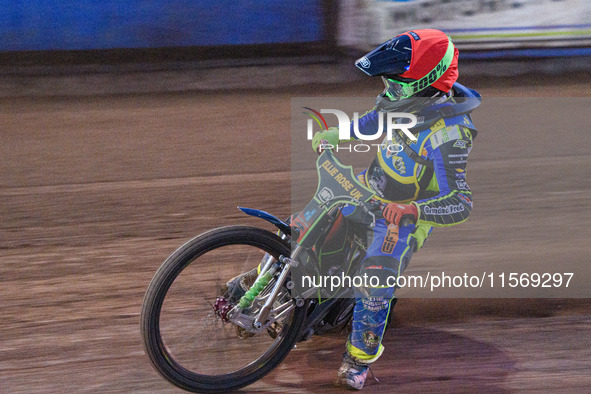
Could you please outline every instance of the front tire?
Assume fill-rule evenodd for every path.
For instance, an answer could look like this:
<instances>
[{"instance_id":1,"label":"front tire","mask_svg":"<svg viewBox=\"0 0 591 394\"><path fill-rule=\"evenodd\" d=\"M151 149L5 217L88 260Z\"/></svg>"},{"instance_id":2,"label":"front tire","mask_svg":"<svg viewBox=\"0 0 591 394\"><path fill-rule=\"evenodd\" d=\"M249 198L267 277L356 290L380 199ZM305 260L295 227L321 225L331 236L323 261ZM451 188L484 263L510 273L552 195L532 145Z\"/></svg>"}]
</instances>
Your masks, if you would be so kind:
<instances>
[{"instance_id":1,"label":"front tire","mask_svg":"<svg viewBox=\"0 0 591 394\"><path fill-rule=\"evenodd\" d=\"M209 392L233 390L251 384L260 379L280 364L294 346L299 336L306 312L304 307L295 308L281 322L281 329L276 338L266 334L258 334L251 338L241 339L236 336L236 326L223 322L213 311L212 305L226 281L236 275L256 267L266 252L278 260L280 255L290 256L290 246L277 235L262 229L243 226L231 226L213 230L192 239L172 254L157 271L149 286L144 299L140 322L140 328L145 349L154 368L168 381L185 390L196 392Z\"/></svg>"}]
</instances>

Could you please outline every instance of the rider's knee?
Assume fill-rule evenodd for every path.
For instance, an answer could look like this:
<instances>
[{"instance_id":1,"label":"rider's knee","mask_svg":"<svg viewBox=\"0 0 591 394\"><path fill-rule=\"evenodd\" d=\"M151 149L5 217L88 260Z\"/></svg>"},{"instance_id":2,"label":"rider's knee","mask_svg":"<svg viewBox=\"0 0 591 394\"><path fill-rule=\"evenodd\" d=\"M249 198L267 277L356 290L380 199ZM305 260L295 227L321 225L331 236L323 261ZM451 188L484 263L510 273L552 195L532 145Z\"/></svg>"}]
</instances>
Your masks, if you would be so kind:
<instances>
[{"instance_id":1,"label":"rider's knee","mask_svg":"<svg viewBox=\"0 0 591 394\"><path fill-rule=\"evenodd\" d=\"M357 290L357 296L363 298L367 297L384 299L388 301L392 299L394 294L396 280L398 273L398 269L400 265L397 259L389 256L372 256L364 260L360 265L359 274L363 279L363 286Z\"/></svg>"}]
</instances>

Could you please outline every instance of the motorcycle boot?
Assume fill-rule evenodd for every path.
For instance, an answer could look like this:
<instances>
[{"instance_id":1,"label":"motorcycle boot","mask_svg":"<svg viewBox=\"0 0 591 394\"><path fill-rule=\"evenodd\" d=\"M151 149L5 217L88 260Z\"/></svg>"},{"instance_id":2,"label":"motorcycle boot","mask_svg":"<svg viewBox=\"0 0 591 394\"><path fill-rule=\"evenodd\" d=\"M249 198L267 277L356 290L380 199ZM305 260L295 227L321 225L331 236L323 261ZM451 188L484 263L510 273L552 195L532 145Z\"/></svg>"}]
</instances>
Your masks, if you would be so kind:
<instances>
[{"instance_id":1,"label":"motorcycle boot","mask_svg":"<svg viewBox=\"0 0 591 394\"><path fill-rule=\"evenodd\" d=\"M342 364L338 371L335 383L337 386L352 390L360 390L363 388L369 369L369 365L359 361L350 356L348 352L344 352Z\"/></svg>"},{"instance_id":2,"label":"motorcycle boot","mask_svg":"<svg viewBox=\"0 0 591 394\"><path fill-rule=\"evenodd\" d=\"M230 279L226 284L222 286L221 291L224 296L231 302L234 304L238 302L241 298L250 288L254 283L258 275L257 268L255 268L247 272L239 275Z\"/></svg>"}]
</instances>

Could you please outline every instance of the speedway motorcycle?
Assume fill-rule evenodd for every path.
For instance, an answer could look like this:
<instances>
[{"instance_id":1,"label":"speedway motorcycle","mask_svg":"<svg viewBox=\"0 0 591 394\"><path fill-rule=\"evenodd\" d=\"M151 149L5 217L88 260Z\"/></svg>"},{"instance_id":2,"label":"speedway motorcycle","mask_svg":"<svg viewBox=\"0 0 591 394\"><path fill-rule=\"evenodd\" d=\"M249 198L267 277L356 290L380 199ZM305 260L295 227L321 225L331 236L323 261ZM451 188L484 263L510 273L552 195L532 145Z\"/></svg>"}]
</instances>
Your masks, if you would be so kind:
<instances>
[{"instance_id":1,"label":"speedway motorcycle","mask_svg":"<svg viewBox=\"0 0 591 394\"><path fill-rule=\"evenodd\" d=\"M309 279L304 285L302 278L320 278L329 275L353 275L364 256L366 245L366 234L381 216L380 203L372 199L375 194L356 179L350 166L343 166L328 149L319 156L316 165L318 176L317 191L303 210L286 221L260 210L239 207L243 213L266 220L278 228L277 233L250 226L231 226L218 228L202 234L187 242L172 254L157 271L146 292L141 313L141 333L145 350L153 366L162 377L182 389L195 392L209 392L234 390L256 382L278 366L299 341L345 328L351 318L354 304L352 287L329 288ZM251 271L250 278L238 274ZM344 217L343 209L351 212Z\"/></svg>"}]
</instances>

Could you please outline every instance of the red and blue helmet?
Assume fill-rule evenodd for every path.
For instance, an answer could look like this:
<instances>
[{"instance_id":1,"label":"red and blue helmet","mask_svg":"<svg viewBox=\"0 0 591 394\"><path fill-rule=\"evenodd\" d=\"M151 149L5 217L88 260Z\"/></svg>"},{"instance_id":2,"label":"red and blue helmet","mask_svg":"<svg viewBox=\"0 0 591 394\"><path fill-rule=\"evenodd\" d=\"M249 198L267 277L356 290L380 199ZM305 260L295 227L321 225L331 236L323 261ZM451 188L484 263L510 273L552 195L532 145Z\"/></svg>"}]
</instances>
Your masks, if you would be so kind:
<instances>
[{"instance_id":1,"label":"red and blue helmet","mask_svg":"<svg viewBox=\"0 0 591 394\"><path fill-rule=\"evenodd\" d=\"M421 96L421 92L430 87L442 92L448 92L458 77L458 51L448 36L440 30L430 29L422 29L405 32L384 43L355 62L356 66L370 76L381 76L386 86L383 95L392 101L403 99L415 96Z\"/></svg>"}]
</instances>

